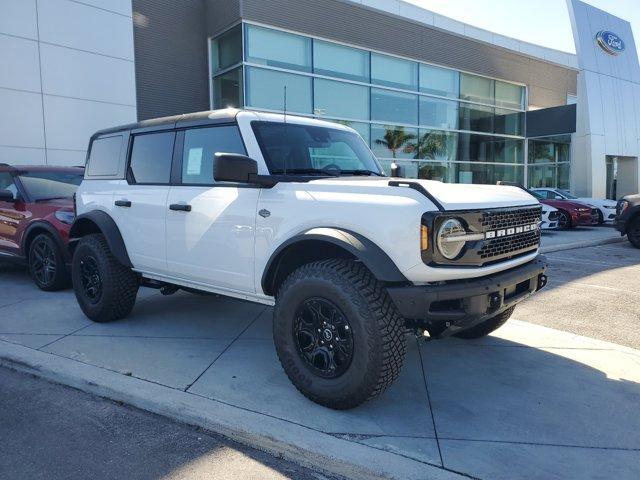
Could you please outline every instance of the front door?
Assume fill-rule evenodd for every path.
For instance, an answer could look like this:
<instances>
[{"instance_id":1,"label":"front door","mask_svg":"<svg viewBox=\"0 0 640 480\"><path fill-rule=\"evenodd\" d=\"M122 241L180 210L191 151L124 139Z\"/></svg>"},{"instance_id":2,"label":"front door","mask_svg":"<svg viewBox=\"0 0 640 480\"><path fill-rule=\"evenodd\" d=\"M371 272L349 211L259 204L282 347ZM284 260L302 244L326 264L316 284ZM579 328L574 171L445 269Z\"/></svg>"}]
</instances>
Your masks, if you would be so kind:
<instances>
[{"instance_id":1,"label":"front door","mask_svg":"<svg viewBox=\"0 0 640 480\"><path fill-rule=\"evenodd\" d=\"M126 246L131 261L135 269L153 273L166 273L166 233L165 224L167 195L168 197L175 131L147 133L133 136L127 179L114 187L113 202L116 221Z\"/></svg>"},{"instance_id":2,"label":"front door","mask_svg":"<svg viewBox=\"0 0 640 480\"><path fill-rule=\"evenodd\" d=\"M172 186L168 195L166 215L167 241L167 266L172 275L191 281L238 292L254 293L254 249L256 212L260 189L249 186L213 182L214 156L216 152L246 154L237 126L232 124L212 127L188 129L180 133L178 144L182 142L181 184Z\"/></svg>"}]
</instances>

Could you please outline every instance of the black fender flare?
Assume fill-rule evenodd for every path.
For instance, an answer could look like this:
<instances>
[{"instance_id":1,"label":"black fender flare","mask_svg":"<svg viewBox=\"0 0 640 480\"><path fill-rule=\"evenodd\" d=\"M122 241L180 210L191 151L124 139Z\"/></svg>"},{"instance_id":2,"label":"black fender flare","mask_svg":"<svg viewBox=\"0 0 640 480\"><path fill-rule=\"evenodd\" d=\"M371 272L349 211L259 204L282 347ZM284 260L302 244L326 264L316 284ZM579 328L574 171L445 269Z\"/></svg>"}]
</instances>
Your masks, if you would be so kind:
<instances>
[{"instance_id":1,"label":"black fender flare","mask_svg":"<svg viewBox=\"0 0 640 480\"><path fill-rule=\"evenodd\" d=\"M72 255L77 243L81 237L91 233L103 233L111 252L119 262L126 267L133 268L124 241L117 225L110 215L100 210L96 210L77 216L71 227L69 235L70 239L69 244L69 249Z\"/></svg>"},{"instance_id":2,"label":"black fender flare","mask_svg":"<svg viewBox=\"0 0 640 480\"><path fill-rule=\"evenodd\" d=\"M273 252L265 266L261 280L261 285L264 292L272 295L272 283L276 276L279 262L284 252L291 246L311 241L322 241L336 246L344 250L356 259L364 264L379 281L394 283L403 283L408 281L390 257L376 244L362 235L348 230L330 227L317 227L298 234L286 240Z\"/></svg>"},{"instance_id":3,"label":"black fender flare","mask_svg":"<svg viewBox=\"0 0 640 480\"><path fill-rule=\"evenodd\" d=\"M33 222L27 227L22 236L21 245L21 250L24 257L28 260L29 254L27 242L35 230L44 230L50 235L65 257L65 262L69 263L71 257L70 256L64 241L58 230L48 222L43 220L38 220Z\"/></svg>"}]
</instances>

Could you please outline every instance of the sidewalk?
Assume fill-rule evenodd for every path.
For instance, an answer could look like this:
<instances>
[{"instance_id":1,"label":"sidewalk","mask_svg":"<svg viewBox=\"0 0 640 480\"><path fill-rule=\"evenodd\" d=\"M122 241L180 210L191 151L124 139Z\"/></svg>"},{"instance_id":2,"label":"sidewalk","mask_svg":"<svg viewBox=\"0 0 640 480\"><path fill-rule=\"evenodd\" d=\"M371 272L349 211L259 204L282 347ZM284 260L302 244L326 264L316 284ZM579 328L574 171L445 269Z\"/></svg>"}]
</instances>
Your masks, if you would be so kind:
<instances>
[{"instance_id":1,"label":"sidewalk","mask_svg":"<svg viewBox=\"0 0 640 480\"><path fill-rule=\"evenodd\" d=\"M300 463L354 478L388 477L401 479L450 478L599 478L634 479L640 477L640 351L514 320L490 337L477 341L448 340L426 343L410 339L406 364L398 381L383 396L352 411L338 412L323 408L302 397L289 382L277 361L271 337L271 308L234 300L181 293L168 297L144 289L130 318L110 324L93 324L81 314L71 291L48 294L35 289L21 270L6 270L0 277L0 291L10 292L0 297L0 363L211 430Z\"/></svg>"},{"instance_id":2,"label":"sidewalk","mask_svg":"<svg viewBox=\"0 0 640 480\"><path fill-rule=\"evenodd\" d=\"M626 237L622 237L619 232L609 225L601 225L603 226L583 227L579 227L569 230L559 230L543 231L541 243L541 252L546 253L563 250L593 246L627 241Z\"/></svg>"}]
</instances>

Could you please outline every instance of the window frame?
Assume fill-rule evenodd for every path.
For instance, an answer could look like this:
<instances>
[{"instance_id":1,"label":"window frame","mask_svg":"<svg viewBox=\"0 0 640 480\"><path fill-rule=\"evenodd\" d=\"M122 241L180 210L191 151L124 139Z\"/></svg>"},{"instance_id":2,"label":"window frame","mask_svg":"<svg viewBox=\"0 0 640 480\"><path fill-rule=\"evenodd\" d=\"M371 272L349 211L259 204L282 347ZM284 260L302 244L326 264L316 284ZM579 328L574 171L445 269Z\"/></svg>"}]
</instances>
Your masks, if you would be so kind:
<instances>
[{"instance_id":1,"label":"window frame","mask_svg":"<svg viewBox=\"0 0 640 480\"><path fill-rule=\"evenodd\" d=\"M203 183L185 183L182 179L182 173L184 158L184 146L185 132L191 130L227 127L231 126L236 128L245 151L244 155L248 155L247 145L243 137L237 122L227 122L223 123L207 124L193 126L187 126L179 127L175 129L176 136L174 144L174 153L171 172L171 186L198 187L206 188L219 187L230 187L253 188L260 188L260 186L251 184L234 182L223 182Z\"/></svg>"},{"instance_id":2,"label":"window frame","mask_svg":"<svg viewBox=\"0 0 640 480\"><path fill-rule=\"evenodd\" d=\"M5 202L14 204L18 202L29 203L33 200L28 194L28 193L22 184L18 175L16 171L0 171L0 174L5 173L12 179L17 191L16 196L12 202Z\"/></svg>"},{"instance_id":3,"label":"window frame","mask_svg":"<svg viewBox=\"0 0 640 480\"><path fill-rule=\"evenodd\" d=\"M176 129L171 125L169 125L164 128L159 128L148 130L147 129L131 131L129 135L128 141L126 161L126 168L125 172L127 184L129 185L152 186L171 186L173 181L173 172L176 155ZM136 137L162 133L173 133L173 142L171 158L171 162L169 170L169 178L166 183L148 182L140 182L136 181L131 168L132 153L134 142Z\"/></svg>"}]
</instances>

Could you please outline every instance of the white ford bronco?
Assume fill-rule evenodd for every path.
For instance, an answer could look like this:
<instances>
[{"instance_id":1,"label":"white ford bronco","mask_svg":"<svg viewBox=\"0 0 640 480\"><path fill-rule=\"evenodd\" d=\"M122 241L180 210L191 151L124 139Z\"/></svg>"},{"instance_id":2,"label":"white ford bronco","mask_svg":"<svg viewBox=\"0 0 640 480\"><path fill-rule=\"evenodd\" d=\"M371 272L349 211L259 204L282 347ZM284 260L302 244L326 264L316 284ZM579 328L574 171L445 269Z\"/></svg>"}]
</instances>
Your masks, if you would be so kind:
<instances>
[{"instance_id":1,"label":"white ford bronco","mask_svg":"<svg viewBox=\"0 0 640 480\"><path fill-rule=\"evenodd\" d=\"M291 382L312 401L335 409L352 408L384 391L397 377L403 364L408 330L435 339L452 335L471 339L489 334L507 321L516 304L546 285L546 262L539 254L541 207L537 200L518 187L451 184L386 177L365 141L350 127L306 118L228 109L158 119L96 132L90 140L85 177L76 194L77 217L71 229L72 275L76 297L83 312L96 323L121 319L131 312L140 286L159 288L167 294L180 289L209 292L273 306L273 335L278 357Z\"/></svg>"}]
</instances>

